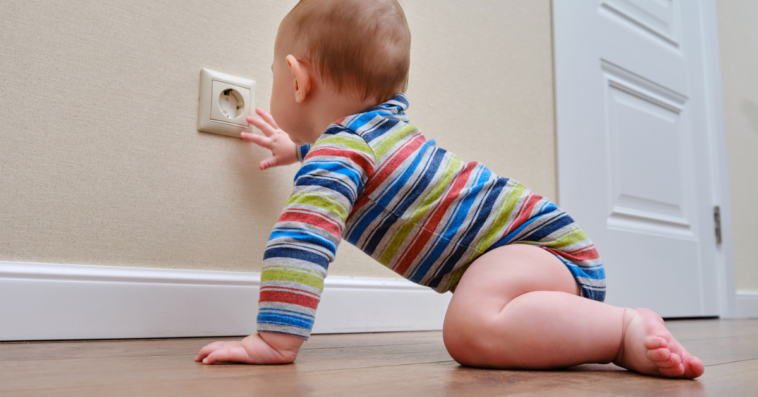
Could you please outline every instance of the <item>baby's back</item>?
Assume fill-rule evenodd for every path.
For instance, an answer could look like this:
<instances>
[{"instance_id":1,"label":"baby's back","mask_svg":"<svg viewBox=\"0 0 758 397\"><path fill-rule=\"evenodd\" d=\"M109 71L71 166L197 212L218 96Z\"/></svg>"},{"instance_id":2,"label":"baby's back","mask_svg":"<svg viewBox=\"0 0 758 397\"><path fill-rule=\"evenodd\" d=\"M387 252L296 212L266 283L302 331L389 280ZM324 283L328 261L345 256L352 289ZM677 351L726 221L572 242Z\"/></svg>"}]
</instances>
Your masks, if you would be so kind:
<instances>
[{"instance_id":1,"label":"baby's back","mask_svg":"<svg viewBox=\"0 0 758 397\"><path fill-rule=\"evenodd\" d=\"M537 195L515 180L498 176L482 164L475 162L466 163L453 153L437 147L434 140L427 141L418 128L409 123L405 113L408 103L404 95L398 95L390 101L370 111L341 120L340 125L361 136L372 150L374 156L373 173L369 176L348 217L342 236L376 260L408 279L443 293L455 286L468 265L479 256L491 249L510 243L532 243L547 249L564 261L585 268L602 267L597 252L591 242L570 216L547 199Z\"/></svg>"}]
</instances>

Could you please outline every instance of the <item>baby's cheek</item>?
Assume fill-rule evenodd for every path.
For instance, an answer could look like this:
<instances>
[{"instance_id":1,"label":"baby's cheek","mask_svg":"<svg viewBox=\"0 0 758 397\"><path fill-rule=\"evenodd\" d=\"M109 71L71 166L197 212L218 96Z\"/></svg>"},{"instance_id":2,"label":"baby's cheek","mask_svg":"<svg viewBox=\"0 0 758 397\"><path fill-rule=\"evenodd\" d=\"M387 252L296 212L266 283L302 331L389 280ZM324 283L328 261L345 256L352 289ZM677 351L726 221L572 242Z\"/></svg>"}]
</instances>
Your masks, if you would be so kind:
<instances>
[{"instance_id":1,"label":"baby's cheek","mask_svg":"<svg viewBox=\"0 0 758 397\"><path fill-rule=\"evenodd\" d=\"M291 138L296 138L298 135L296 131L298 130L298 115L286 106L282 106L282 104L275 104L272 97L271 110L272 116L279 127L281 129L289 134Z\"/></svg>"},{"instance_id":2,"label":"baby's cheek","mask_svg":"<svg viewBox=\"0 0 758 397\"><path fill-rule=\"evenodd\" d=\"M286 126L289 124L287 111L286 107L282 106L281 101L277 99L274 95L272 95L270 107L271 107L270 112L274 120L281 129L287 131Z\"/></svg>"}]
</instances>

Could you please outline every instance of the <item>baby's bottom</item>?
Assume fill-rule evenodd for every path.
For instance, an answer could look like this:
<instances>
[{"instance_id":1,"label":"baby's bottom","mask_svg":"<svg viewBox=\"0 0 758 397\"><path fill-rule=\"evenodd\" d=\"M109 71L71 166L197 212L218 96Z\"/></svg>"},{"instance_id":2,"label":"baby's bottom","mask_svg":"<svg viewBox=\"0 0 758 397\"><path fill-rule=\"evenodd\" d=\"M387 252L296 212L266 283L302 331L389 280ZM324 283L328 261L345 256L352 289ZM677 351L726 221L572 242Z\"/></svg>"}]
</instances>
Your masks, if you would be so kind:
<instances>
[{"instance_id":1,"label":"baby's bottom","mask_svg":"<svg viewBox=\"0 0 758 397\"><path fill-rule=\"evenodd\" d=\"M701 375L705 369L699 359L690 355L671 335L658 315L646 309L621 308L581 297L581 290L565 265L553 255L535 246L516 244L497 248L481 256L467 269L456 288L445 318L443 333L444 342L451 356L460 364L481 367L531 369L561 368L584 363L614 363L631 370L652 375L693 378Z\"/></svg>"}]
</instances>

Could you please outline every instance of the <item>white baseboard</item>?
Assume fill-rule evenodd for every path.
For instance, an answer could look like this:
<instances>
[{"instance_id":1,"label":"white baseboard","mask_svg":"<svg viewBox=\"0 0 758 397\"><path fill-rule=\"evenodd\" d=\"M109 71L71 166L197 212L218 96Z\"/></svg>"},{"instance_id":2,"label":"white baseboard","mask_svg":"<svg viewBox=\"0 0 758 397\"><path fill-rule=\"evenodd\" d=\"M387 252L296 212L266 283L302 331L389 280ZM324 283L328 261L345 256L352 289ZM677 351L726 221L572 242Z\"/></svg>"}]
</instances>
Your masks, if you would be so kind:
<instances>
[{"instance_id":1,"label":"white baseboard","mask_svg":"<svg viewBox=\"0 0 758 397\"><path fill-rule=\"evenodd\" d=\"M0 262L0 341L26 340L102 339L248 335L255 332L260 278L259 273L201 271L5 262ZM328 276L314 327L314 333L335 333L440 330L451 294L440 294L406 280L373 278L360 278Z\"/></svg>"},{"instance_id":2,"label":"white baseboard","mask_svg":"<svg viewBox=\"0 0 758 397\"><path fill-rule=\"evenodd\" d=\"M738 290L736 293L736 318L758 318L758 291L754 291Z\"/></svg>"}]
</instances>

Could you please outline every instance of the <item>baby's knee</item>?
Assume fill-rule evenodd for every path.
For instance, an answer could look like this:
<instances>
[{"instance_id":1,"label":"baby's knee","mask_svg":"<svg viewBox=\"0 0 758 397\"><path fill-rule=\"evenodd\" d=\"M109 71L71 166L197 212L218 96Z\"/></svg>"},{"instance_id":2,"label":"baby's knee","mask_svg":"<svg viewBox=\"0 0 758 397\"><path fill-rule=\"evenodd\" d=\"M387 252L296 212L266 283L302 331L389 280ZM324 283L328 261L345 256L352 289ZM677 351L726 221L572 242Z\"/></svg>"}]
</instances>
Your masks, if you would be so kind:
<instances>
[{"instance_id":1,"label":"baby's knee","mask_svg":"<svg viewBox=\"0 0 758 397\"><path fill-rule=\"evenodd\" d=\"M443 329L443 339L448 352L454 360L463 365L479 367L514 368L521 368L524 358L531 350L530 335L541 326L530 319L545 303L531 295L550 294L555 294L559 292L538 291L520 295L511 300L505 308L494 312L473 308L453 307L446 317Z\"/></svg>"},{"instance_id":2,"label":"baby's knee","mask_svg":"<svg viewBox=\"0 0 758 397\"><path fill-rule=\"evenodd\" d=\"M443 329L443 340L446 348L451 357L457 362L462 365L472 366L476 366L476 359L481 349L479 345L479 340L475 335L470 332L466 332L458 327L451 327L446 323Z\"/></svg>"},{"instance_id":3,"label":"baby's knee","mask_svg":"<svg viewBox=\"0 0 758 397\"><path fill-rule=\"evenodd\" d=\"M493 319L477 321L456 322L446 320L443 329L443 340L446 348L451 357L461 365L477 367L493 367L493 362L498 361L502 362L503 356L497 361L492 355L502 353L505 347L501 341L502 339L494 337L494 333L498 332L498 326Z\"/></svg>"}]
</instances>

